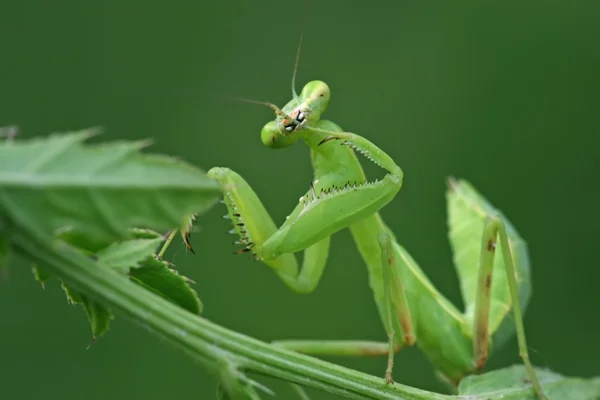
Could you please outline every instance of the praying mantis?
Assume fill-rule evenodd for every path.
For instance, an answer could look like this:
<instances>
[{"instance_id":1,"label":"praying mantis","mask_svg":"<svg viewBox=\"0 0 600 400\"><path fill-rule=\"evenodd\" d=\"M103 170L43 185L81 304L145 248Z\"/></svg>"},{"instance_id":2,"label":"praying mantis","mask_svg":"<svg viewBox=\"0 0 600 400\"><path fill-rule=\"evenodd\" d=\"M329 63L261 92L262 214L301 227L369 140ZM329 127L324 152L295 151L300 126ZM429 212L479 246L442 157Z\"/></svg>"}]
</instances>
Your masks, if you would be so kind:
<instances>
[{"instance_id":1,"label":"praying mantis","mask_svg":"<svg viewBox=\"0 0 600 400\"><path fill-rule=\"evenodd\" d=\"M245 253L270 267L289 288L298 293L311 293L318 285L327 262L331 236L347 227L368 270L369 281L388 342L344 341L280 341L275 344L297 351L313 355L387 356L385 383L392 384L394 355L404 346L418 345L444 379L455 385L465 376L481 370L485 365L492 348L497 349L516 332L520 353L532 387L539 399L546 399L529 359L522 314L527 306L531 290L527 245L506 217L491 204L466 181L449 179L447 194L449 237L466 311L462 312L437 290L380 216L379 211L393 200L403 185L403 171L390 156L367 138L345 131L334 122L321 119L330 101L330 89L324 81L309 81L298 94L294 88L302 39L301 35L292 78L292 98L282 109L271 103L251 101L269 106L276 116L261 129L261 141L269 149L284 149L302 141L309 147L314 176L310 187L280 227L276 225L257 195L241 175L228 168L214 167L208 171L208 176L219 182L224 191L223 201L234 226L230 233L240 236L236 243L244 246L235 253ZM368 181L356 153L361 154L387 172L381 180ZM301 269L294 253L304 251ZM190 249L189 232L183 232L184 240Z\"/></svg>"}]
</instances>

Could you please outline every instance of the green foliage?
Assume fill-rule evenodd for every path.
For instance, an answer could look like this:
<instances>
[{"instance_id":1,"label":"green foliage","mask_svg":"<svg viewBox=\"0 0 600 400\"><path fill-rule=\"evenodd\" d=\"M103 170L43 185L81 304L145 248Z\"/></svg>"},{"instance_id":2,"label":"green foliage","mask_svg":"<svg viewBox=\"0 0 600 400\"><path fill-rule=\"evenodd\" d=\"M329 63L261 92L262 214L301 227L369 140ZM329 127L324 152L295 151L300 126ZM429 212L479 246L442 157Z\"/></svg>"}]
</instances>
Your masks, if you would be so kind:
<instances>
[{"instance_id":1,"label":"green foliage","mask_svg":"<svg viewBox=\"0 0 600 400\"><path fill-rule=\"evenodd\" d=\"M66 236L70 245L77 248L104 267L112 270L124 276L128 276L132 281L196 314L201 314L201 303L196 293L189 285L192 281L183 276L178 274L176 270L168 267L167 263L156 259L157 249L164 240L161 234L149 229L129 229L131 239L114 242L103 248L95 249L96 245L84 234L66 235L60 235L63 240ZM87 315L92 328L94 340L108 330L112 316L111 312L106 308L74 290L63 282L62 286L69 303L82 305ZM33 271L35 278L44 286L51 275L46 268L35 265Z\"/></svg>"},{"instance_id":2,"label":"green foliage","mask_svg":"<svg viewBox=\"0 0 600 400\"><path fill-rule=\"evenodd\" d=\"M489 372L482 375L472 375L462 380L459 386L459 394L465 396L469 395L468 400L493 400L497 399L510 400L536 400L531 388L525 368L519 365ZM563 399L596 400L600 399L600 378L588 379L566 377L548 370L536 369L536 373L546 395L551 399Z\"/></svg>"},{"instance_id":3,"label":"green foliage","mask_svg":"<svg viewBox=\"0 0 600 400\"><path fill-rule=\"evenodd\" d=\"M104 145L85 145L82 141L92 135L92 130L68 134L54 135L48 138L0 144L0 267L12 251L32 261L34 277L43 285L54 275L59 279L69 303L81 305L87 314L95 339L107 331L113 314L126 317L148 328L198 361L219 379L221 399L260 399L260 391L272 394L269 390L246 376L246 371L276 377L291 382L299 395L305 396L299 385L312 387L352 399L420 399L439 400L457 398L399 385L385 385L383 378L371 376L261 342L221 327L200 317L202 306L197 294L190 287L191 281L177 272L173 265L155 257L164 237L154 230L181 228L191 216L205 211L216 201L221 189L199 169L163 156L151 156L140 153L141 144L122 142ZM526 374L520 366L464 379L459 388L460 394L472 400L514 399L523 400L533 398L531 387L523 380ZM568 378L546 371L539 371L543 386L552 399L592 399L600 396L600 381Z\"/></svg>"},{"instance_id":4,"label":"green foliage","mask_svg":"<svg viewBox=\"0 0 600 400\"><path fill-rule=\"evenodd\" d=\"M100 304L90 299L86 296L81 294L63 282L62 287L69 303L74 305L78 304L82 305L88 317L92 329L93 335L92 342L108 330L112 315L110 311Z\"/></svg>"},{"instance_id":5,"label":"green foliage","mask_svg":"<svg viewBox=\"0 0 600 400\"><path fill-rule=\"evenodd\" d=\"M5 263L9 250L9 242L6 238L11 214L34 224L37 230L53 236L76 248L103 265L190 311L199 315L202 306L195 292L189 286L190 281L162 262L154 259L156 251L164 240L161 234L149 229L131 228L135 226L151 226L165 229L185 223L191 214L205 210L215 202L221 189L201 171L189 165L164 156L144 155L139 152L146 144L141 142L121 142L105 145L85 145L84 140L95 134L95 130L84 130L78 132L53 135L47 138L7 143L0 147L0 220L3 233L0 237L0 264ZM91 324L94 340L108 330L112 314L107 308L62 282L69 303L82 305ZM43 262L33 266L34 277L43 287L52 275Z\"/></svg>"},{"instance_id":6,"label":"green foliage","mask_svg":"<svg viewBox=\"0 0 600 400\"><path fill-rule=\"evenodd\" d=\"M100 265L130 279L134 282L189 311L196 314L201 314L202 304L196 293L190 286L191 280L177 273L175 269L168 267L168 263L156 258L157 249L164 240L161 234L148 229L130 229L133 238L115 242L99 250L94 251L76 246L90 243L83 235L71 236L69 244L79 249ZM63 283L62 285L68 300L72 304L81 304L86 312L92 328L94 340L108 330L112 316L109 310L82 295ZM34 266L34 274L37 280L44 284L50 276L46 269Z\"/></svg>"},{"instance_id":7,"label":"green foliage","mask_svg":"<svg viewBox=\"0 0 600 400\"><path fill-rule=\"evenodd\" d=\"M196 293L189 285L192 281L184 276L178 274L177 271L169 267L166 261L156 259L155 257L146 257L140 264L139 268L135 268L130 271L130 279L135 282L145 287L164 298L195 314L200 314L202 310L202 305Z\"/></svg>"},{"instance_id":8,"label":"green foliage","mask_svg":"<svg viewBox=\"0 0 600 400\"><path fill-rule=\"evenodd\" d=\"M52 277L52 274L46 269L42 267L41 268L37 265L33 265L32 269L34 276L34 278L40 283L42 287L45 287L46 282Z\"/></svg>"},{"instance_id":9,"label":"green foliage","mask_svg":"<svg viewBox=\"0 0 600 400\"><path fill-rule=\"evenodd\" d=\"M159 238L147 239L132 239L114 243L96 253L97 259L109 267L127 273L132 268L138 267L143 260L154 255L158 247L163 242L162 238L158 234Z\"/></svg>"},{"instance_id":10,"label":"green foliage","mask_svg":"<svg viewBox=\"0 0 600 400\"><path fill-rule=\"evenodd\" d=\"M95 129L64 134L55 134L48 137L16 142L0 146L0 205L9 218L19 211L28 210L19 217L37 225L38 231L54 235L62 230L73 232L83 232L93 240L107 242L128 238L131 227L152 227L159 230L166 230L186 223L188 215L204 211L212 206L221 190L215 182L207 178L203 171L170 157L155 155L144 155L139 152L148 142L120 142L107 145L84 145L85 140L98 133Z\"/></svg>"}]
</instances>

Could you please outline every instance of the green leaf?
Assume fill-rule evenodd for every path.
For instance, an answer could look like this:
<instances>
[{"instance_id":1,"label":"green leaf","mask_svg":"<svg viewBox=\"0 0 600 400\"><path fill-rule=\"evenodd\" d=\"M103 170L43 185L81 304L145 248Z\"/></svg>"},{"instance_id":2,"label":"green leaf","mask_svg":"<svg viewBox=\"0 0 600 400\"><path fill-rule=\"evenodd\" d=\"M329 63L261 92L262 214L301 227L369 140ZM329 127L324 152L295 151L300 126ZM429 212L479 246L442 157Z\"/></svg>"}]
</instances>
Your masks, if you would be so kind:
<instances>
[{"instance_id":1,"label":"green leaf","mask_svg":"<svg viewBox=\"0 0 600 400\"><path fill-rule=\"evenodd\" d=\"M159 233L150 229L146 229L134 228L130 230L132 234L134 239L165 239L162 237L164 236Z\"/></svg>"},{"instance_id":2,"label":"green leaf","mask_svg":"<svg viewBox=\"0 0 600 400\"><path fill-rule=\"evenodd\" d=\"M95 255L95 253L109 246L114 241L94 237L84 232L68 228L64 228L57 232L56 237L90 256Z\"/></svg>"},{"instance_id":3,"label":"green leaf","mask_svg":"<svg viewBox=\"0 0 600 400\"><path fill-rule=\"evenodd\" d=\"M202 308L202 304L195 291L189 285L190 280L184 276L180 275L174 270L168 267L167 262L150 257L140 263L140 268L130 269L130 279L136 283L150 290L166 299L195 314L201 314Z\"/></svg>"},{"instance_id":4,"label":"green leaf","mask_svg":"<svg viewBox=\"0 0 600 400\"><path fill-rule=\"evenodd\" d=\"M63 134L0 145L0 214L6 214L11 221L17 219L45 233L55 234L65 229L71 232L84 232L96 241L105 243L118 239L126 239L131 227L150 227L163 231L181 226L189 215L205 211L215 203L221 192L221 187L201 170L174 158L156 155L141 154L139 150L146 146L146 142L116 142L108 144L87 145L84 141L95 134L96 130L84 130L78 132Z\"/></svg>"},{"instance_id":5,"label":"green leaf","mask_svg":"<svg viewBox=\"0 0 600 400\"><path fill-rule=\"evenodd\" d=\"M86 312L92 329L93 335L93 340L95 340L107 331L109 327L111 321L113 317L111 313L107 308L100 304L82 295L82 304Z\"/></svg>"},{"instance_id":6,"label":"green leaf","mask_svg":"<svg viewBox=\"0 0 600 400\"><path fill-rule=\"evenodd\" d=\"M531 295L530 262L527 245L516 229L501 211L497 209L467 181L450 178L447 191L448 235L453 254L453 260L459 279L468 325L474 324L477 287L481 246L487 216L497 215L505 224L516 273L521 312L524 313ZM505 263L502 251L502 244L498 242L495 249L498 256L494 257L491 283L491 301L489 307L488 329L493 336L493 350L498 351L515 333L514 321L509 315L512 311L513 302L508 282Z\"/></svg>"},{"instance_id":7,"label":"green leaf","mask_svg":"<svg viewBox=\"0 0 600 400\"><path fill-rule=\"evenodd\" d=\"M35 265L32 267L33 275L34 273L34 278L41 284L42 288L44 288L47 281L52 275L49 271L44 268L40 268L39 265Z\"/></svg>"},{"instance_id":8,"label":"green leaf","mask_svg":"<svg viewBox=\"0 0 600 400\"><path fill-rule=\"evenodd\" d=\"M92 343L99 337L108 330L112 316L109 310L100 304L79 293L75 290L63 282L62 287L67 297L68 302L71 304L81 304L83 307L87 315L92 329L93 335Z\"/></svg>"},{"instance_id":9,"label":"green leaf","mask_svg":"<svg viewBox=\"0 0 600 400\"><path fill-rule=\"evenodd\" d=\"M73 289L63 282L62 282L61 286L67 298L68 303L73 305L82 304L83 301L81 297L78 292Z\"/></svg>"},{"instance_id":10,"label":"green leaf","mask_svg":"<svg viewBox=\"0 0 600 400\"><path fill-rule=\"evenodd\" d=\"M461 382L458 389L460 395L471 395L468 400L538 400L528 380L528 374L523 365L516 365L506 368L493 371L480 375L474 375L464 378ZM548 370L536 368L535 372L540 381L544 393L552 400L600 400L600 378L589 379L570 377L566 377Z\"/></svg>"},{"instance_id":11,"label":"green leaf","mask_svg":"<svg viewBox=\"0 0 600 400\"><path fill-rule=\"evenodd\" d=\"M153 256L159 246L163 241L162 236L157 238L147 239L135 239L118 242L111 245L97 253L98 262L99 261L111 268L120 270L124 273L128 273L130 268L138 267L138 263L149 257Z\"/></svg>"},{"instance_id":12,"label":"green leaf","mask_svg":"<svg viewBox=\"0 0 600 400\"><path fill-rule=\"evenodd\" d=\"M95 256L100 252L106 249L116 242L109 241L99 241L84 232L80 232L69 229L63 229L58 233L57 237L76 248L91 256ZM128 230L127 236L131 239L162 239L162 235L159 233L149 229L132 228Z\"/></svg>"},{"instance_id":13,"label":"green leaf","mask_svg":"<svg viewBox=\"0 0 600 400\"><path fill-rule=\"evenodd\" d=\"M68 232L69 234L60 238L67 237L70 245L99 261L96 266L120 271L124 274L128 273L130 268L137 267L139 262L147 258L152 259L157 248L164 239L159 233L145 229L131 229L132 239L113 243L95 253L85 246L94 248L100 244L89 240L88 236L82 233ZM82 305L88 317L93 333L92 343L101 335L108 330L112 316L109 310L74 290L63 282L62 286L69 303ZM50 275L45 269L35 265L34 270L34 276L43 285Z\"/></svg>"},{"instance_id":14,"label":"green leaf","mask_svg":"<svg viewBox=\"0 0 600 400\"><path fill-rule=\"evenodd\" d=\"M104 265L121 272L127 274L130 268L136 268L139 262L155 254L159 246L164 240L163 236L157 232L147 229L139 229L135 228L129 230L131 239L110 243L104 246L97 242L93 242L85 233L67 231L58 236L72 246L75 247L94 259L101 261Z\"/></svg>"}]
</instances>

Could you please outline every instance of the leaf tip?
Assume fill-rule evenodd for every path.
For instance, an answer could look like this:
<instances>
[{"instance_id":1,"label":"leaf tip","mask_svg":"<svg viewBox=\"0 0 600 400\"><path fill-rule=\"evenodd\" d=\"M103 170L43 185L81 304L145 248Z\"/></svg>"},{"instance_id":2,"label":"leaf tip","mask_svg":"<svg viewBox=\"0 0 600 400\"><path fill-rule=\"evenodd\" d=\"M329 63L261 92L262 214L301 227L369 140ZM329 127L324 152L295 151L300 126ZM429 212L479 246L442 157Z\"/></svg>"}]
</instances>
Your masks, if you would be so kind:
<instances>
[{"instance_id":1,"label":"leaf tip","mask_svg":"<svg viewBox=\"0 0 600 400\"><path fill-rule=\"evenodd\" d=\"M146 139L140 140L133 143L135 149L137 150L141 150L146 148L149 147L154 144L154 140L150 138L148 138Z\"/></svg>"},{"instance_id":2,"label":"leaf tip","mask_svg":"<svg viewBox=\"0 0 600 400\"><path fill-rule=\"evenodd\" d=\"M99 126L95 126L97 127L92 127L82 130L80 133L83 140L87 140L93 137L98 136L102 134L104 130L105 129Z\"/></svg>"},{"instance_id":3,"label":"leaf tip","mask_svg":"<svg viewBox=\"0 0 600 400\"><path fill-rule=\"evenodd\" d=\"M457 179L453 176L448 176L446 179L446 184L449 191L456 191L459 183Z\"/></svg>"}]
</instances>

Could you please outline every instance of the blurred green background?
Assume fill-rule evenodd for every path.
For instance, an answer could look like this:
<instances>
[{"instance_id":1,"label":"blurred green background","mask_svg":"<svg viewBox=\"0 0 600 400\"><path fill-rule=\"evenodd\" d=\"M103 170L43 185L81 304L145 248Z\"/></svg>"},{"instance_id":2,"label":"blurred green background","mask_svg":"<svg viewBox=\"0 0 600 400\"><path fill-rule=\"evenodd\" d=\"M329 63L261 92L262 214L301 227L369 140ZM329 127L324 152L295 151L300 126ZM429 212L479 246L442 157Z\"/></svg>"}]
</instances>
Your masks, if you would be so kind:
<instances>
[{"instance_id":1,"label":"blurred green background","mask_svg":"<svg viewBox=\"0 0 600 400\"><path fill-rule=\"evenodd\" d=\"M460 296L446 235L445 179L449 174L466 178L504 211L530 244L535 288L525 322L534 363L568 375L589 376L600 374L599 264L598 260L600 209L599 173L600 3L591 1L501 2L353 2L338 0L313 1L307 24L297 86L313 78L327 81L333 94L326 116L344 128L368 137L388 152L405 171L405 184L397 197L381 214L441 291L460 306ZM291 97L290 78L304 12L304 1L247 0L147 2L22 0L0 3L0 125L17 124L23 137L94 126L106 127L104 138L154 139L153 150L176 155L207 169L214 165L235 168L252 184L278 223L282 222L312 181L308 152L303 144L281 151L268 150L260 144L259 129L273 116L269 109L228 100L222 96L242 96L284 104ZM43 291L31 276L28 264L14 262L8 280L0 283L0 399L129 399L213 398L216 383L190 360L140 328L118 318L106 336L86 351L91 335L83 310L68 306L56 281ZM191 238L199 255L193 257L178 241L168 255L185 274L196 280L208 319L263 340L289 338L386 339L368 286L365 268L346 230L334 236L329 265L315 294L296 296L266 267L242 256L234 256L221 204L199 220L201 231ZM395 377L401 383L432 390L444 390L418 349L404 349L397 357ZM329 359L383 377L385 359ZM520 361L514 338L488 364L490 370ZM283 399L291 395L286 385L268 381ZM312 391L315 400L333 397ZM368 164L368 173L382 174Z\"/></svg>"}]
</instances>

